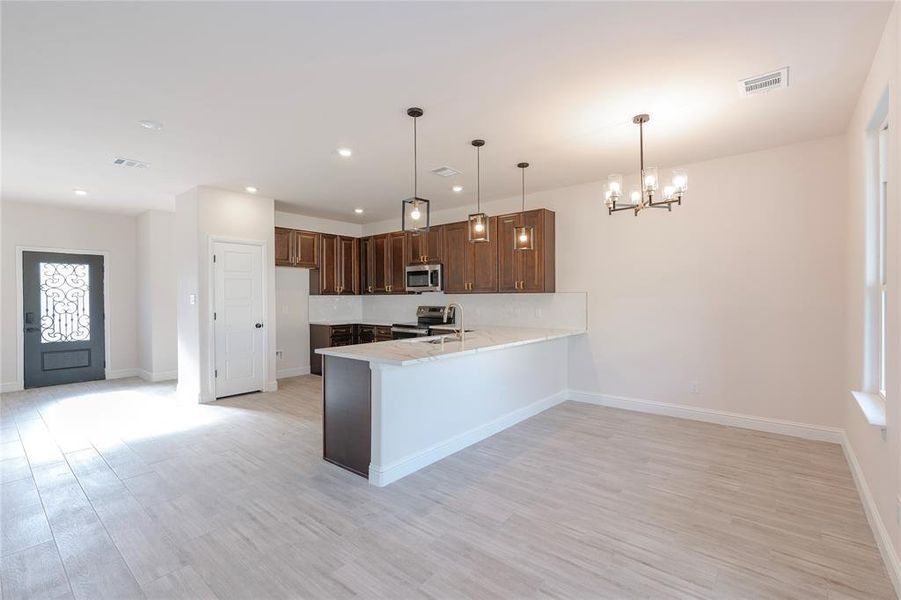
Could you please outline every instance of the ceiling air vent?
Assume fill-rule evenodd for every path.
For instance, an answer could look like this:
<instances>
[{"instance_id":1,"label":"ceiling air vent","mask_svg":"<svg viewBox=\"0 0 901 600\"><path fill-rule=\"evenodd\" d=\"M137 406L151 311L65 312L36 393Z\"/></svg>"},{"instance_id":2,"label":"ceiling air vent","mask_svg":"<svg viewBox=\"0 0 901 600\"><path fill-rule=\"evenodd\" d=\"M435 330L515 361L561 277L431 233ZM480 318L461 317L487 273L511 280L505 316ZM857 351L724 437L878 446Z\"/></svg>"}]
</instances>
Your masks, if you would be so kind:
<instances>
[{"instance_id":1,"label":"ceiling air vent","mask_svg":"<svg viewBox=\"0 0 901 600\"><path fill-rule=\"evenodd\" d=\"M430 170L431 173L442 177L449 177L461 174L460 172L448 166L442 166L434 169Z\"/></svg>"},{"instance_id":2,"label":"ceiling air vent","mask_svg":"<svg viewBox=\"0 0 901 600\"><path fill-rule=\"evenodd\" d=\"M149 167L148 163L136 160L124 158L115 158L112 164L119 166L130 167L143 169Z\"/></svg>"},{"instance_id":3,"label":"ceiling air vent","mask_svg":"<svg viewBox=\"0 0 901 600\"><path fill-rule=\"evenodd\" d=\"M738 81L741 96L748 96L767 92L776 89L784 88L788 87L788 77L789 67L776 71Z\"/></svg>"}]
</instances>

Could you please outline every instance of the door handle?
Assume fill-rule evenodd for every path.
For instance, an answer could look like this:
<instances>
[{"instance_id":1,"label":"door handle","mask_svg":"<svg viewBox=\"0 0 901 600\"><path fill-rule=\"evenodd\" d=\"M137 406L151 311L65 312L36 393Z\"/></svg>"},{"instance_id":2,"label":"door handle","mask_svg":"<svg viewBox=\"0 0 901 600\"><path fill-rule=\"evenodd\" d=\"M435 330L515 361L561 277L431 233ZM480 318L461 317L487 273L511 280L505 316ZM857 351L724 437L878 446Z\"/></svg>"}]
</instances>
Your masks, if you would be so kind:
<instances>
[{"instance_id":1,"label":"door handle","mask_svg":"<svg viewBox=\"0 0 901 600\"><path fill-rule=\"evenodd\" d=\"M255 326L255 328L259 329L263 327L263 323L256 323Z\"/></svg>"}]
</instances>

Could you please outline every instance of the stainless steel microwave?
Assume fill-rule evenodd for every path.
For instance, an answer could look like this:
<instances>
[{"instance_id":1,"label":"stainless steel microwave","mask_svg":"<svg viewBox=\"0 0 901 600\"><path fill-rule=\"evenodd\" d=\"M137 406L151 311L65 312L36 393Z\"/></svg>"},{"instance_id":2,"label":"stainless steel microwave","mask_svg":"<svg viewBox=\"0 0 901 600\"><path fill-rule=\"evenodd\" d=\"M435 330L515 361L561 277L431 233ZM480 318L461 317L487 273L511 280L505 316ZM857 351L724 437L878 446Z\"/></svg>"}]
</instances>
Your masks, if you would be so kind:
<instances>
[{"instance_id":1,"label":"stainless steel microwave","mask_svg":"<svg viewBox=\"0 0 901 600\"><path fill-rule=\"evenodd\" d=\"M411 292L438 292L442 291L443 277L442 264L416 264L405 267L406 291Z\"/></svg>"}]
</instances>

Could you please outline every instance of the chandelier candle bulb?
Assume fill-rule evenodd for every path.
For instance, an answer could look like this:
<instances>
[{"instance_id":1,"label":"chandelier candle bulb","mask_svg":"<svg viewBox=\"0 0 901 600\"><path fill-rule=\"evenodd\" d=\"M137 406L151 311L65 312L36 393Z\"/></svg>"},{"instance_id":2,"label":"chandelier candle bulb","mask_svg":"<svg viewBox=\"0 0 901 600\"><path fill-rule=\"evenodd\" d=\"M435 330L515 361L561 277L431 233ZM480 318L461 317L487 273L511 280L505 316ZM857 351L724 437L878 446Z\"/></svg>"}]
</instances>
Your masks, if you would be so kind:
<instances>
[{"instance_id":1,"label":"chandelier candle bulb","mask_svg":"<svg viewBox=\"0 0 901 600\"><path fill-rule=\"evenodd\" d=\"M664 186L664 190L663 192L665 200L670 200L674 197L676 188L672 185Z\"/></svg>"},{"instance_id":2,"label":"chandelier candle bulb","mask_svg":"<svg viewBox=\"0 0 901 600\"><path fill-rule=\"evenodd\" d=\"M683 192L687 190L687 175L686 171L681 169L673 170L673 185L678 192Z\"/></svg>"}]
</instances>

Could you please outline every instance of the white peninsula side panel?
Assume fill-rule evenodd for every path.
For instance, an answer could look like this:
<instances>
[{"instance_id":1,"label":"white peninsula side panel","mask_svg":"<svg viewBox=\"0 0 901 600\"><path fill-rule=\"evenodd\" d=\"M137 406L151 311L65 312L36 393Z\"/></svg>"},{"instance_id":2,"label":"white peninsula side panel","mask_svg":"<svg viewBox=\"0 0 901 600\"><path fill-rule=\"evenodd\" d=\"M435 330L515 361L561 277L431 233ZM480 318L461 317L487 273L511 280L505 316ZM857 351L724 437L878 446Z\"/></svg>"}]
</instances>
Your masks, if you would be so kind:
<instances>
[{"instance_id":1,"label":"white peninsula side panel","mask_svg":"<svg viewBox=\"0 0 901 600\"><path fill-rule=\"evenodd\" d=\"M497 351L458 355L450 358L403 366L371 362L371 386L372 434L369 480L372 485L384 486L563 401L566 388L567 338L562 338L510 347Z\"/></svg>"}]
</instances>

